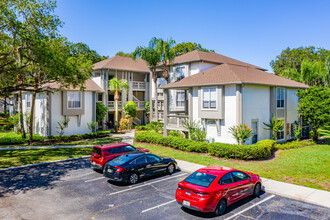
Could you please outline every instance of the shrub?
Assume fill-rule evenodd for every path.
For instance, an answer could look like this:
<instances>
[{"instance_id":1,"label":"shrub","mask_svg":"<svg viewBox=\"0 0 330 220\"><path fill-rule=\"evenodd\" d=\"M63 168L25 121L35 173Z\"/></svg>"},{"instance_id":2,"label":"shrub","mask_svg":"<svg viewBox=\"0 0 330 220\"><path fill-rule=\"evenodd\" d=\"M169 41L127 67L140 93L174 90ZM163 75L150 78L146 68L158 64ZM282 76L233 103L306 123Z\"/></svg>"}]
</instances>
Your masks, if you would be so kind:
<instances>
[{"instance_id":1,"label":"shrub","mask_svg":"<svg viewBox=\"0 0 330 220\"><path fill-rule=\"evenodd\" d=\"M122 117L120 120L119 125L119 129L122 130L127 130L129 126L129 120L126 118Z\"/></svg>"},{"instance_id":2,"label":"shrub","mask_svg":"<svg viewBox=\"0 0 330 220\"><path fill-rule=\"evenodd\" d=\"M174 130L170 130L169 132L169 136L180 137L184 137L184 134L179 131Z\"/></svg>"},{"instance_id":3,"label":"shrub","mask_svg":"<svg viewBox=\"0 0 330 220\"><path fill-rule=\"evenodd\" d=\"M238 145L219 143L213 143L209 144L205 142L199 142L187 139L180 137L171 136L165 137L155 132L146 132L140 131L135 137L136 142L145 142L165 146L185 151L191 152L208 153L213 156L224 158L231 158L247 160L265 158L271 155L271 154L274 149L275 141L271 140L266 140L260 141L254 145Z\"/></svg>"},{"instance_id":4,"label":"shrub","mask_svg":"<svg viewBox=\"0 0 330 220\"><path fill-rule=\"evenodd\" d=\"M136 117L137 111L137 107L133 101L128 101L124 107L123 106L124 113L126 118L132 118Z\"/></svg>"},{"instance_id":5,"label":"shrub","mask_svg":"<svg viewBox=\"0 0 330 220\"><path fill-rule=\"evenodd\" d=\"M92 131L95 131L96 125L94 121L89 122L91 123L87 123L88 129Z\"/></svg>"},{"instance_id":6,"label":"shrub","mask_svg":"<svg viewBox=\"0 0 330 220\"><path fill-rule=\"evenodd\" d=\"M200 130L197 130L193 131L191 134L190 132L190 136L191 140L200 141L206 141L206 133L204 131Z\"/></svg>"},{"instance_id":7,"label":"shrub","mask_svg":"<svg viewBox=\"0 0 330 220\"><path fill-rule=\"evenodd\" d=\"M57 122L58 126L56 128L59 130L57 131L61 137L64 133L64 129L68 126L70 119L71 118L64 118L64 119Z\"/></svg>"},{"instance_id":8,"label":"shrub","mask_svg":"<svg viewBox=\"0 0 330 220\"><path fill-rule=\"evenodd\" d=\"M12 123L15 129L18 130L18 126L20 118L20 117L18 113L17 114L10 116L8 120L11 124Z\"/></svg>"},{"instance_id":9,"label":"shrub","mask_svg":"<svg viewBox=\"0 0 330 220\"><path fill-rule=\"evenodd\" d=\"M267 130L273 131L272 132L272 136L273 140L276 140L277 138L277 132L281 130L283 128L284 122L283 120L276 118L278 117L273 116L269 121L269 123L264 123L266 122L262 123L265 125L264 129Z\"/></svg>"},{"instance_id":10,"label":"shrub","mask_svg":"<svg viewBox=\"0 0 330 220\"><path fill-rule=\"evenodd\" d=\"M247 139L253 136L253 132L252 128L250 128L245 124L239 124L241 125L236 125L229 127L229 132L233 135L236 140L238 144L244 144L246 140Z\"/></svg>"},{"instance_id":11,"label":"shrub","mask_svg":"<svg viewBox=\"0 0 330 220\"><path fill-rule=\"evenodd\" d=\"M10 145L19 144L23 144L28 142L28 134L26 138L27 139L22 138L21 136L7 137L0 138L0 145ZM45 139L45 137L37 135L33 135L33 140L36 141L41 141Z\"/></svg>"},{"instance_id":12,"label":"shrub","mask_svg":"<svg viewBox=\"0 0 330 220\"><path fill-rule=\"evenodd\" d=\"M106 115L109 108L110 107L107 107L101 103L97 102L96 105L96 121L99 122L103 120Z\"/></svg>"},{"instance_id":13,"label":"shrub","mask_svg":"<svg viewBox=\"0 0 330 220\"><path fill-rule=\"evenodd\" d=\"M156 121L158 122L154 121L151 122L145 126L146 128L146 130L153 131L157 132L157 133L163 130L163 125L164 124L160 123L160 120Z\"/></svg>"},{"instance_id":14,"label":"shrub","mask_svg":"<svg viewBox=\"0 0 330 220\"><path fill-rule=\"evenodd\" d=\"M280 144L276 144L275 147L277 149L285 150L288 149L293 149L302 147L311 145L315 145L315 142L313 141L300 141L296 140L294 141L288 142Z\"/></svg>"}]
</instances>

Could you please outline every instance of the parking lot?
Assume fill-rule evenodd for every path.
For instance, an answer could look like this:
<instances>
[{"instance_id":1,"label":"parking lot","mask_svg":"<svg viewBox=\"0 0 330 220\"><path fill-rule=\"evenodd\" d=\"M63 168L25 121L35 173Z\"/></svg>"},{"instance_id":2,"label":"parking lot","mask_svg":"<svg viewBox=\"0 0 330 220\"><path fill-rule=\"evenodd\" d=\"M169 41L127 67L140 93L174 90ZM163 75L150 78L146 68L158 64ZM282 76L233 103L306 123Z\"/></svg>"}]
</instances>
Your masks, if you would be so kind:
<instances>
[{"instance_id":1,"label":"parking lot","mask_svg":"<svg viewBox=\"0 0 330 220\"><path fill-rule=\"evenodd\" d=\"M258 198L247 198L229 208L226 214L219 217L212 214L206 214L182 208L175 200L175 191L178 183L189 174L178 171L171 175L163 175L144 180L135 185L118 184L108 181L102 174L91 170L87 159L74 161L50 164L43 166L7 171L0 173L0 219L7 219L160 219L202 219L206 218L221 219L328 219L330 215L329 209L265 193Z\"/></svg>"}]
</instances>

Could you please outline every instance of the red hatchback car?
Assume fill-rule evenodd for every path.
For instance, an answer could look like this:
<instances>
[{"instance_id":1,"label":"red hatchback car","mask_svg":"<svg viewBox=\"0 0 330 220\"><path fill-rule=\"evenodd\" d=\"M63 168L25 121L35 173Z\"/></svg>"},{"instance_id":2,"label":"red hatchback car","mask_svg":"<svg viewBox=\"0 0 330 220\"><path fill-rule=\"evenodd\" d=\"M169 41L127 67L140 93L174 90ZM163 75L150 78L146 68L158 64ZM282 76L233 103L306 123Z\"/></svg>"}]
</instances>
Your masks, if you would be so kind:
<instances>
[{"instance_id":1,"label":"red hatchback car","mask_svg":"<svg viewBox=\"0 0 330 220\"><path fill-rule=\"evenodd\" d=\"M258 175L251 173L230 168L218 166L210 166L198 170L179 183L176 192L176 199L178 203L187 208L203 212L214 212L218 215L222 215L226 210L227 206L244 198L251 195L257 196L260 194L262 185L260 177Z\"/></svg>"},{"instance_id":2,"label":"red hatchback car","mask_svg":"<svg viewBox=\"0 0 330 220\"><path fill-rule=\"evenodd\" d=\"M111 143L109 144L101 145L93 147L92 154L90 161L91 166L95 169L102 170L103 170L105 164L110 160L127 153L136 151L139 152L151 152L147 149L141 148L136 148L127 143Z\"/></svg>"}]
</instances>

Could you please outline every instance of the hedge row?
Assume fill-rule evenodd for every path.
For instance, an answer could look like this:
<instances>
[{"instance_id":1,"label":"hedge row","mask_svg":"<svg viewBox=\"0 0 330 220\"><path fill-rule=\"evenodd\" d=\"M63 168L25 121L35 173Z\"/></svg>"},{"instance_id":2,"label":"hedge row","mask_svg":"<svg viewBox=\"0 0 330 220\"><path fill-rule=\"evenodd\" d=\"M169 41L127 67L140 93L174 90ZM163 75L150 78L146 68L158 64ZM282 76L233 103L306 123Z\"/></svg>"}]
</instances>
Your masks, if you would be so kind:
<instances>
[{"instance_id":1,"label":"hedge row","mask_svg":"<svg viewBox=\"0 0 330 220\"><path fill-rule=\"evenodd\" d=\"M290 141L292 142L288 142L280 144L276 144L275 147L277 149L285 150L287 149L291 149L300 148L306 146L313 145L317 144L313 141Z\"/></svg>"},{"instance_id":2,"label":"hedge row","mask_svg":"<svg viewBox=\"0 0 330 220\"><path fill-rule=\"evenodd\" d=\"M10 145L19 144L23 144L28 142L28 136L27 134L27 138L23 139L25 138L19 137L6 137L0 138L0 145ZM45 139L46 138L38 135L33 135L34 142L35 141L41 141Z\"/></svg>"},{"instance_id":3,"label":"hedge row","mask_svg":"<svg viewBox=\"0 0 330 220\"><path fill-rule=\"evenodd\" d=\"M165 137L159 134L151 132L140 132L135 136L135 140L139 142L145 142L165 146L185 151L191 152L208 153L213 156L224 158L231 158L247 160L265 158L271 155L271 154L274 149L275 141L271 140L264 140L260 141L256 144L252 145L240 145L217 143L213 143L209 144L205 142L198 142L190 140L180 137L169 136Z\"/></svg>"}]
</instances>

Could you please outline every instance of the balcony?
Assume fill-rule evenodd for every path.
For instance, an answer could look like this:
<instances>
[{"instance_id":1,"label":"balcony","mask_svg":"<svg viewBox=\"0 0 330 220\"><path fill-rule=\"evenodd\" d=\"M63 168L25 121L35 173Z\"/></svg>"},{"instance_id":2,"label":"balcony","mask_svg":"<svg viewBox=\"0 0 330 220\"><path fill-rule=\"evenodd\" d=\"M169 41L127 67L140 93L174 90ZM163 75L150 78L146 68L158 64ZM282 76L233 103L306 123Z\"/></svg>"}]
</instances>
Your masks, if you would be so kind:
<instances>
[{"instance_id":1,"label":"balcony","mask_svg":"<svg viewBox=\"0 0 330 220\"><path fill-rule=\"evenodd\" d=\"M138 110L145 110L145 101L134 101L135 105L136 105Z\"/></svg>"},{"instance_id":2,"label":"balcony","mask_svg":"<svg viewBox=\"0 0 330 220\"><path fill-rule=\"evenodd\" d=\"M114 111L115 109L115 101L108 101L108 106L110 111ZM118 101L118 110L121 110L122 108L122 101Z\"/></svg>"},{"instance_id":3,"label":"balcony","mask_svg":"<svg viewBox=\"0 0 330 220\"><path fill-rule=\"evenodd\" d=\"M133 90L145 90L146 88L146 83L144 82L137 81L133 81Z\"/></svg>"},{"instance_id":4,"label":"balcony","mask_svg":"<svg viewBox=\"0 0 330 220\"><path fill-rule=\"evenodd\" d=\"M166 129L170 130L174 130L187 131L184 127L184 125L185 121L189 120L189 116L187 115L168 115L167 118L167 124Z\"/></svg>"}]
</instances>

